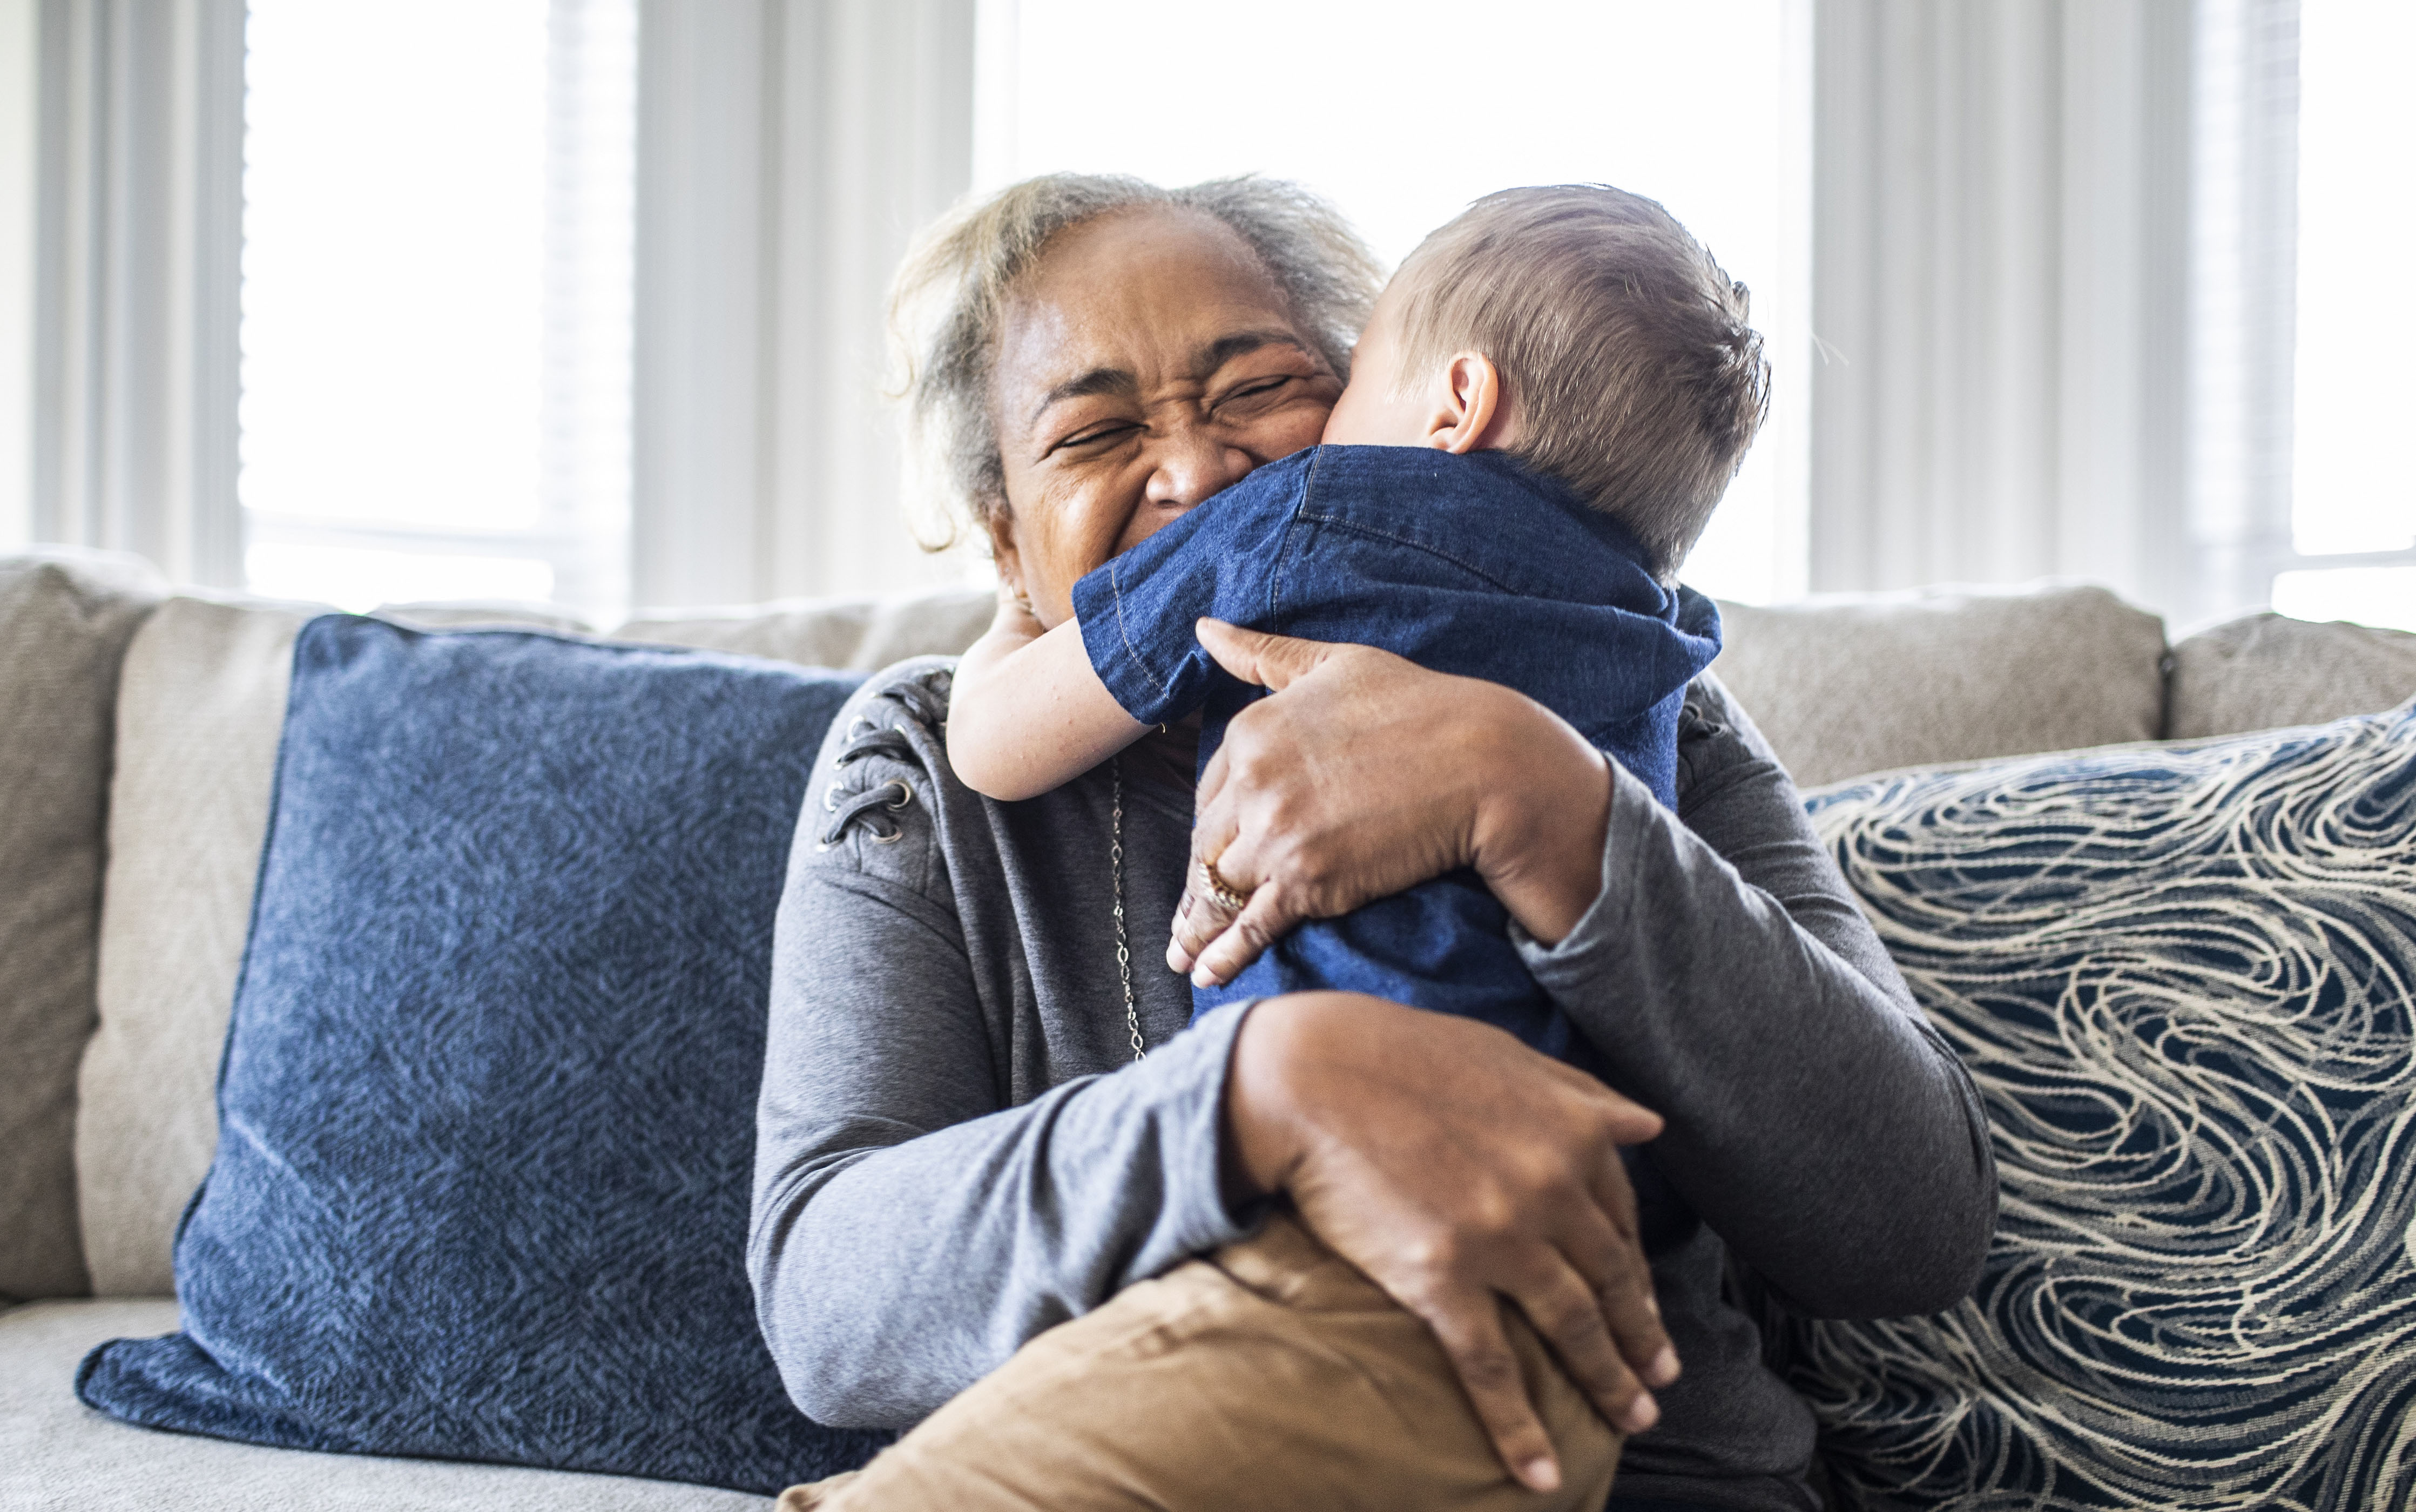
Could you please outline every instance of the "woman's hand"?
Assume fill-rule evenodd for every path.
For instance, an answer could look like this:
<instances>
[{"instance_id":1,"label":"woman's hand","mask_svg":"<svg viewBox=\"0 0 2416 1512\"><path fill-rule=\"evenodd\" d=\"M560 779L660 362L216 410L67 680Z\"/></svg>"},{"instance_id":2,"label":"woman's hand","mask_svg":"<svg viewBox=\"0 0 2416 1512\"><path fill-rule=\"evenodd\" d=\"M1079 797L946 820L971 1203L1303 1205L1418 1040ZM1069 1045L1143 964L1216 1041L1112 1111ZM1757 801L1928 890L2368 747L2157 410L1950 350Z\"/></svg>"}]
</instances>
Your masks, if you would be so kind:
<instances>
[{"instance_id":1,"label":"woman's hand","mask_svg":"<svg viewBox=\"0 0 2416 1512\"><path fill-rule=\"evenodd\" d=\"M1331 917L1463 866L1472 866L1528 933L1550 945L1564 937L1598 894L1614 767L1568 725L1533 701L1499 685L1429 672L1382 650L1276 637L1202 619L1198 633L1201 643L1230 673L1274 690L1233 719L1199 785L1193 868L1173 925L1168 962L1204 985L1229 981L1276 939L1303 919ZM1222 906L1204 889L1200 861L1249 901L1238 914Z\"/></svg>"},{"instance_id":2,"label":"woman's hand","mask_svg":"<svg viewBox=\"0 0 2416 1512\"><path fill-rule=\"evenodd\" d=\"M1503 1333L1502 1300L1518 1305L1610 1425L1631 1433L1651 1427L1659 1411L1641 1384L1665 1385L1678 1375L1678 1360L1660 1323L1619 1147L1657 1136L1661 1120L1582 1073L1533 1051L1502 1030L1469 1020L1424 1012L1359 994L1317 991L1268 999L1252 1008L1235 1045L1225 1105L1229 1150L1240 1177L1260 1193L1288 1192L1308 1229L1433 1328L1506 1467L1533 1489L1558 1486L1558 1463Z\"/></svg>"}]
</instances>

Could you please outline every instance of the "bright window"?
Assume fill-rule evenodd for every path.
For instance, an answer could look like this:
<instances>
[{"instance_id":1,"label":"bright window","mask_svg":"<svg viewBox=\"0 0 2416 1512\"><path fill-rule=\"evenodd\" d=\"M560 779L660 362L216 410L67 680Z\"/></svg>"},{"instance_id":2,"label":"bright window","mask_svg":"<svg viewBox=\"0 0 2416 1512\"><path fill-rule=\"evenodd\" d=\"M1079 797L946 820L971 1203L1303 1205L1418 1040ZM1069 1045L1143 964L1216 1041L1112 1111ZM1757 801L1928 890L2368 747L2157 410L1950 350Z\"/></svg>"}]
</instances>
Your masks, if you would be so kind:
<instances>
[{"instance_id":1,"label":"bright window","mask_svg":"<svg viewBox=\"0 0 2416 1512\"><path fill-rule=\"evenodd\" d=\"M1128 172L1168 185L1251 171L1299 180L1337 201L1382 257L1394 262L1477 195L1518 184L1601 180L1661 200L1750 290L1776 370L1773 416L1684 573L1702 590L1750 600L1793 596L1804 586L1804 323L1808 295L1808 6L1804 0L1695 0L1681 6L1629 0L1538 0L1477 8L1412 0L1375 7L1327 0L1228 0L1211 10L1107 0L990 0L984 6L975 153L977 188L1048 171Z\"/></svg>"},{"instance_id":2,"label":"bright window","mask_svg":"<svg viewBox=\"0 0 2416 1512\"><path fill-rule=\"evenodd\" d=\"M2303 0L2300 11L2299 221L2292 509L2294 545L2304 555L2407 552L2416 548L2416 475L2401 443L2416 415L2416 308L2401 286L2409 245L2415 241L2416 100L2403 76L2416 52L2416 6ZM2274 608L2303 618L2341 618L2416 629L2416 558L2403 567L2363 561L2285 572L2273 585Z\"/></svg>"},{"instance_id":3,"label":"bright window","mask_svg":"<svg viewBox=\"0 0 2416 1512\"><path fill-rule=\"evenodd\" d=\"M635 0L428 0L407 7L251 0L248 24L241 500L247 513L247 578L252 590L363 608L429 598L558 599L609 620L626 599Z\"/></svg>"},{"instance_id":4,"label":"bright window","mask_svg":"<svg viewBox=\"0 0 2416 1512\"><path fill-rule=\"evenodd\" d=\"M2387 567L2341 567L2287 571L2277 575L2273 585L2272 607L2282 614L2311 621L2345 620L2371 626L2416 629L2416 565Z\"/></svg>"}]
</instances>

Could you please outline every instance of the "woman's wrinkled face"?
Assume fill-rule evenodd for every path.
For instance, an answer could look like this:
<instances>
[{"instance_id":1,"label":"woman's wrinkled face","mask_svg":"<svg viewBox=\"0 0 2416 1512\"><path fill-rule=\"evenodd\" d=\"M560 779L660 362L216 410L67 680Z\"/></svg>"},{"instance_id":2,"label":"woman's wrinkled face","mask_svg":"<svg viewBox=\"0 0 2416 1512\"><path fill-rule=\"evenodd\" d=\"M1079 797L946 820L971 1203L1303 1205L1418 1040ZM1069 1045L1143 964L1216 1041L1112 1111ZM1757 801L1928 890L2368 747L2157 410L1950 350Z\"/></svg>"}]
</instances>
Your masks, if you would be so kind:
<instances>
[{"instance_id":1,"label":"woman's wrinkled face","mask_svg":"<svg viewBox=\"0 0 2416 1512\"><path fill-rule=\"evenodd\" d=\"M1156 208L1112 213L1061 234L1006 306L992 395L1009 508L993 531L1001 574L1029 596L1043 625L1071 617L1070 588L1078 579L1254 469L1316 443L1343 385L1296 325L1283 295L1237 234L1201 213Z\"/></svg>"}]
</instances>

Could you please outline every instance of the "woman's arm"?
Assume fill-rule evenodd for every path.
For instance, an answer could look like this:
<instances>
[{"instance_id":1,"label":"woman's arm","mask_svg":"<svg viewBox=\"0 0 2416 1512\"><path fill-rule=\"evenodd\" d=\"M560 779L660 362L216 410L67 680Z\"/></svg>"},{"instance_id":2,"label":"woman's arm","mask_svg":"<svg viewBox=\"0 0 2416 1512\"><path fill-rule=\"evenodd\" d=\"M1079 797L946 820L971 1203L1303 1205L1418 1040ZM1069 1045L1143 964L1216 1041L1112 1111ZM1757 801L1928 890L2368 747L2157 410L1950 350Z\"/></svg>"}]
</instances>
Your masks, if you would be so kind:
<instances>
[{"instance_id":1,"label":"woman's arm","mask_svg":"<svg viewBox=\"0 0 2416 1512\"><path fill-rule=\"evenodd\" d=\"M1032 798L1070 781L1139 739L1150 728L1130 718L1093 668L1080 624L1071 620L1046 630L1003 582L993 627L961 657L954 679L947 734L949 758L959 781L986 795L1004 802Z\"/></svg>"},{"instance_id":2,"label":"woman's arm","mask_svg":"<svg viewBox=\"0 0 2416 1512\"><path fill-rule=\"evenodd\" d=\"M1795 788L1743 712L1709 679L1691 689L1681 727L1681 812L1674 816L1623 777L1615 787L1596 901L1563 942L1526 947L1529 969L1606 1054L1617 1087L1666 1115L1668 1129L1652 1147L1655 1165L1732 1250L1797 1310L1812 1316L1869 1317L1931 1312L1954 1305L1974 1284L1995 1220L1996 1181L1985 1114L1967 1071L1924 1019L1804 814Z\"/></svg>"},{"instance_id":3,"label":"woman's arm","mask_svg":"<svg viewBox=\"0 0 2416 1512\"><path fill-rule=\"evenodd\" d=\"M1237 921L1196 895L1185 897L1169 960L1231 972L1300 919L1333 915L1457 866L1475 865L1537 942L1529 960L1540 982L1610 1057L1618 1088L1669 1120L1653 1158L1699 1212L1797 1308L1825 1315L1934 1311L1969 1290L1993 1224L1995 1187L1984 1117L1966 1072L1915 1012L1897 975L1803 815L1795 790L1747 720L1708 682L1691 692L1681 753L1682 822L1596 756L1545 709L1497 689L1493 698L1382 653L1203 627L1203 641L1232 672L1281 689L1237 717L1202 785L1196 845L1231 883L1256 890ZM1421 801L1375 805L1367 794L1408 791Z\"/></svg>"},{"instance_id":4,"label":"woman's arm","mask_svg":"<svg viewBox=\"0 0 2416 1512\"><path fill-rule=\"evenodd\" d=\"M916 799L896 810L897 839L820 845L836 747L884 682L877 677L836 719L800 825L776 929L768 1036L759 1106L753 1215L747 1255L761 1327L793 1399L812 1417L841 1426L911 1425L989 1371L1037 1332L1095 1306L1125 1284L1246 1232L1220 1189L1222 1096L1239 1010L1211 1020L1155 1050L1143 1065L1068 1081L1012 1107L1000 1045L986 1017L932 820L940 752L913 730L920 762L871 754L847 770L856 786L907 781Z\"/></svg>"},{"instance_id":5,"label":"woman's arm","mask_svg":"<svg viewBox=\"0 0 2416 1512\"><path fill-rule=\"evenodd\" d=\"M1218 1189L1220 1098L1239 1009L1176 1038L1130 1069L1065 1083L1019 1107L999 1107L959 945L916 920L901 900L810 877L787 899L759 1120L754 1216L747 1256L762 1329L793 1400L816 1420L841 1426L906 1427L929 1414L1047 1328L1090 1309L1127 1284L1246 1233Z\"/></svg>"},{"instance_id":6,"label":"woman's arm","mask_svg":"<svg viewBox=\"0 0 2416 1512\"><path fill-rule=\"evenodd\" d=\"M1626 1433L1649 1429L1660 1414L1648 1390L1675 1381L1681 1366L1659 1317L1620 1147L1653 1138L1661 1120L1590 1076L1542 1055L1494 1026L1348 992L1301 992L1261 1001L1244 1022L1232 1057L1225 1103L1233 1164L1258 1191L1288 1194L1307 1228L1432 1328L1504 1463L1534 1490L1558 1484L1557 1461L1503 1333L1503 1301L1523 1312L1607 1421Z\"/></svg>"},{"instance_id":7,"label":"woman's arm","mask_svg":"<svg viewBox=\"0 0 2416 1512\"><path fill-rule=\"evenodd\" d=\"M1516 921L1536 939L1556 942L1573 927L1598 892L1613 778L1611 763L1567 724L1519 693L1488 682L1423 671L1400 657L1367 646L1301 641L1202 619L1196 629L1201 645L1236 678L1278 691L1313 678L1300 697L1261 700L1238 717L1199 782L1195 853L1252 896L1237 917L1186 891L1172 928L1168 964L1204 986L1228 981L1298 921L1336 915L1461 866L1475 866Z\"/></svg>"}]
</instances>

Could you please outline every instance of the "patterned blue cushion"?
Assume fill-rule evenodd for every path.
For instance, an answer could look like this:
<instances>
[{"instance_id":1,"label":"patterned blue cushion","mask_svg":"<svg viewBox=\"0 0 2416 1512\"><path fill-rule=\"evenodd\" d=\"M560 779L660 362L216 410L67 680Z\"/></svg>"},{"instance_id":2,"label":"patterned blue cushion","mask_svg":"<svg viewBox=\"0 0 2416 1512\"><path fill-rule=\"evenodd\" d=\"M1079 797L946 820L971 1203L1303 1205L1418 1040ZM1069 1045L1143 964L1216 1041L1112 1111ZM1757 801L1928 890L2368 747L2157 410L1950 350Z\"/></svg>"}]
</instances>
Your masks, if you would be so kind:
<instances>
[{"instance_id":1,"label":"patterned blue cushion","mask_svg":"<svg viewBox=\"0 0 2416 1512\"><path fill-rule=\"evenodd\" d=\"M84 1361L76 1388L88 1404L139 1424L288 1447L492 1461L640 1475L767 1491L862 1461L882 1439L814 1426L790 1404L756 1327L743 1256L772 927L791 834L823 729L857 679L734 658L593 644L526 632L422 633L373 620L334 615L310 622L298 642L270 832L220 1078L219 1152L176 1238L175 1265L185 1332L102 1345Z\"/></svg>"},{"instance_id":2,"label":"patterned blue cushion","mask_svg":"<svg viewBox=\"0 0 2416 1512\"><path fill-rule=\"evenodd\" d=\"M1971 1066L1989 1109L2003 1190L2000 1231L1975 1297L1935 1318L1797 1326L1789 1372L1816 1407L1841 1498L1855 1506L2366 1509L2406 1495L2416 1397L2416 705L2392 714L2181 748L2128 748L1871 779L1815 798L1816 819L1925 1007Z\"/></svg>"}]
</instances>

